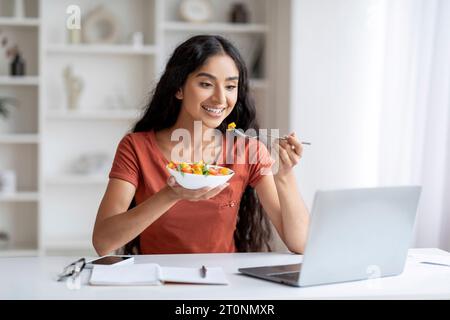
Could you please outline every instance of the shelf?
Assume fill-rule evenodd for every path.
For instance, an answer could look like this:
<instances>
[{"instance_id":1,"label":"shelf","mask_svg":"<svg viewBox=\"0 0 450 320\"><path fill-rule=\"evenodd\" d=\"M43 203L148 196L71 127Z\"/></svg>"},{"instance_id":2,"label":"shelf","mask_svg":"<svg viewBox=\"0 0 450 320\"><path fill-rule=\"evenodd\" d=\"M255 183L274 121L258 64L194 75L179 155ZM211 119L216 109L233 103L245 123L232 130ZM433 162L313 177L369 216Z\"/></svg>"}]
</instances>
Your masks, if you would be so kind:
<instances>
[{"instance_id":1,"label":"shelf","mask_svg":"<svg viewBox=\"0 0 450 320\"><path fill-rule=\"evenodd\" d=\"M0 257L19 257L34 256L38 256L38 250L36 249L28 248L24 248L18 247L18 248L2 250L1 248L0 251Z\"/></svg>"},{"instance_id":2,"label":"shelf","mask_svg":"<svg viewBox=\"0 0 450 320\"><path fill-rule=\"evenodd\" d=\"M67 174L63 175L59 175L54 177L50 177L46 179L46 183L53 185L76 185L97 184L102 185L107 183L109 179L107 175L88 175Z\"/></svg>"},{"instance_id":3,"label":"shelf","mask_svg":"<svg viewBox=\"0 0 450 320\"><path fill-rule=\"evenodd\" d=\"M40 25L40 20L37 18L24 18L4 17L0 17L0 26L9 26L30 27L36 27Z\"/></svg>"},{"instance_id":4,"label":"shelf","mask_svg":"<svg viewBox=\"0 0 450 320\"><path fill-rule=\"evenodd\" d=\"M37 192L22 192L18 192L9 194L1 194L0 192L0 202L32 202L39 201L39 193Z\"/></svg>"},{"instance_id":5,"label":"shelf","mask_svg":"<svg viewBox=\"0 0 450 320\"><path fill-rule=\"evenodd\" d=\"M39 77L37 76L0 76L0 85L39 85Z\"/></svg>"},{"instance_id":6,"label":"shelf","mask_svg":"<svg viewBox=\"0 0 450 320\"><path fill-rule=\"evenodd\" d=\"M154 46L147 45L140 47L134 47L131 45L100 45L78 44L52 44L48 45L46 51L49 53L84 54L113 54L136 55L153 55L157 52Z\"/></svg>"},{"instance_id":7,"label":"shelf","mask_svg":"<svg viewBox=\"0 0 450 320\"><path fill-rule=\"evenodd\" d=\"M108 110L86 111L52 110L47 112L47 118L53 120L136 120L139 115L140 110Z\"/></svg>"},{"instance_id":8,"label":"shelf","mask_svg":"<svg viewBox=\"0 0 450 320\"><path fill-rule=\"evenodd\" d=\"M39 143L39 135L37 134L0 134L0 144L34 144Z\"/></svg>"},{"instance_id":9,"label":"shelf","mask_svg":"<svg viewBox=\"0 0 450 320\"><path fill-rule=\"evenodd\" d=\"M169 31L180 31L184 32L197 31L205 32L206 31L220 32L241 33L266 33L268 29L266 25L262 24L225 23L198 23L176 22L166 22L163 26L164 30Z\"/></svg>"}]
</instances>

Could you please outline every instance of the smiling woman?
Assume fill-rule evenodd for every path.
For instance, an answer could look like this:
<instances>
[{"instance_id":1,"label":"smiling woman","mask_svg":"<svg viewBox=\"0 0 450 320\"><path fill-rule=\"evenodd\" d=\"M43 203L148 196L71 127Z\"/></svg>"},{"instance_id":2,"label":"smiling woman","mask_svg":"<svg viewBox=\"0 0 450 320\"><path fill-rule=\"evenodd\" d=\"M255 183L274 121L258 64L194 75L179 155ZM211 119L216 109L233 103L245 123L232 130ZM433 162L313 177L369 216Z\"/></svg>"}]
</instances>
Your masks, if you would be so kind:
<instances>
[{"instance_id":1,"label":"smiling woman","mask_svg":"<svg viewBox=\"0 0 450 320\"><path fill-rule=\"evenodd\" d=\"M119 144L109 177L110 181L99 208L93 234L93 244L100 256L125 246L127 253L157 254L172 253L202 253L269 250L270 230L269 218L290 250L294 252L303 252L309 220L307 210L300 196L292 170L301 157L302 148L294 133L280 145L277 159L272 159L263 143L245 141L245 152L249 153L247 159L256 157L259 162L231 163L223 161L230 151L234 155L238 144L232 138L232 148L223 148L223 139L214 139L214 131L226 135L228 122L238 123L243 130L259 128L256 119L256 110L248 91L247 69L238 51L229 41L219 36L197 36L187 40L175 49L158 84L143 116ZM173 139L176 130L187 130L190 147L185 150L191 163L194 155L199 149L206 162L220 164L235 173L227 182L213 188L187 189L178 184L165 168L174 160L171 156L178 141ZM276 175L265 174L276 161L279 167ZM133 243L137 245L137 251L130 251ZM212 151L220 156L211 159ZM196 124L200 124L200 135Z\"/></svg>"},{"instance_id":2,"label":"smiling woman","mask_svg":"<svg viewBox=\"0 0 450 320\"><path fill-rule=\"evenodd\" d=\"M238 95L238 90L239 72L233 59L227 55L221 54L210 57L196 72L189 75L184 86L177 91L176 96L179 100L184 100L186 108L181 109L180 118L188 125L192 126L193 121L198 120L203 121L205 127L214 128L218 127L221 123L231 112L236 103ZM189 94L184 94L187 90ZM182 124L181 127L186 127Z\"/></svg>"}]
</instances>

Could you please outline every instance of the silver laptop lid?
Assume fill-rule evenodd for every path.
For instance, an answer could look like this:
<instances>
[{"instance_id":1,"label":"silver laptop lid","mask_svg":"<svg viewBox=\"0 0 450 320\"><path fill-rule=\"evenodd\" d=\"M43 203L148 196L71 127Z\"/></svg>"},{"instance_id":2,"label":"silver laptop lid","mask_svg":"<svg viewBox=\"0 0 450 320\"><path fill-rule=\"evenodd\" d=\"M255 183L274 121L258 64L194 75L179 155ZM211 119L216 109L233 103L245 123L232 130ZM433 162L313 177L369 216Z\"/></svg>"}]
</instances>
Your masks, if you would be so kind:
<instances>
[{"instance_id":1,"label":"silver laptop lid","mask_svg":"<svg viewBox=\"0 0 450 320\"><path fill-rule=\"evenodd\" d=\"M316 191L311 216L311 223L300 278L300 286L304 286L365 279L380 276L396 275L402 272L405 264L407 253L411 243L415 218L421 187L417 186L408 186L404 187L389 187L324 191Z\"/></svg>"}]
</instances>

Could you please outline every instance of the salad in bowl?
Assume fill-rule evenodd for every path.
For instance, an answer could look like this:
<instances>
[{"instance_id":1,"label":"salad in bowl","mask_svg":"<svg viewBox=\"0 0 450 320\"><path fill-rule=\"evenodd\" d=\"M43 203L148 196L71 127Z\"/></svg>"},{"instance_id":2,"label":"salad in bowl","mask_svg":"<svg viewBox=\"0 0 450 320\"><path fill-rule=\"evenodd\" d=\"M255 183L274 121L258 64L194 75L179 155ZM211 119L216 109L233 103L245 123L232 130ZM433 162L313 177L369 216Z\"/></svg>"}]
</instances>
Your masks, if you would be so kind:
<instances>
[{"instance_id":1,"label":"salad in bowl","mask_svg":"<svg viewBox=\"0 0 450 320\"><path fill-rule=\"evenodd\" d=\"M197 189L205 187L214 188L225 183L234 175L234 171L226 167L208 164L202 161L192 163L171 161L166 167L169 172L181 186L187 189Z\"/></svg>"}]
</instances>

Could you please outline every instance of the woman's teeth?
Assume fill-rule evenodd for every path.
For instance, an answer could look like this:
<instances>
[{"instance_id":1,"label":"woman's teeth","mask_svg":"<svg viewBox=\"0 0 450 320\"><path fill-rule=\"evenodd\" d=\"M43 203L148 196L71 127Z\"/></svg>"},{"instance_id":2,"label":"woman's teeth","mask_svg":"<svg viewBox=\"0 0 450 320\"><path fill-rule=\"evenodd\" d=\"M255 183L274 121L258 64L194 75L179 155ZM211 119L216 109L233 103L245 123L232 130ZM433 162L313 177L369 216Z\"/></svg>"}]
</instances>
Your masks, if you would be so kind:
<instances>
[{"instance_id":1,"label":"woman's teeth","mask_svg":"<svg viewBox=\"0 0 450 320\"><path fill-rule=\"evenodd\" d=\"M203 109L209 112L219 115L226 109L224 108L211 108L204 106L202 106Z\"/></svg>"}]
</instances>

